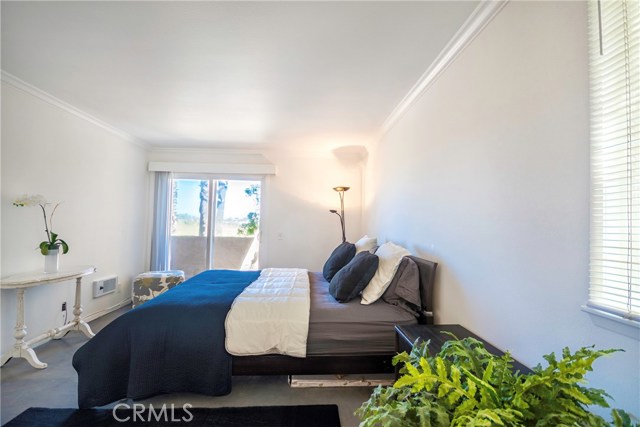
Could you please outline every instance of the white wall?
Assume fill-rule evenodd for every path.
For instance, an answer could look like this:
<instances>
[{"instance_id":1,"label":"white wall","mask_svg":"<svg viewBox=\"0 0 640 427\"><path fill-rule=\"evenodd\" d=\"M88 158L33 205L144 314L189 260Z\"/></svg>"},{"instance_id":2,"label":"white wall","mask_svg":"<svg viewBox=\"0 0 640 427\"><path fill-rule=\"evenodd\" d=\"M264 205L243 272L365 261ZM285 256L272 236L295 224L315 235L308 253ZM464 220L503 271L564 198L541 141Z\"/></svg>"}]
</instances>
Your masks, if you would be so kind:
<instances>
[{"instance_id":1,"label":"white wall","mask_svg":"<svg viewBox=\"0 0 640 427\"><path fill-rule=\"evenodd\" d=\"M21 194L41 194L52 201L63 201L54 217L55 230L70 246L69 253L61 257L61 268L74 265L95 265L99 272L84 279L83 302L85 315L92 316L129 298L132 277L145 268L148 177L146 171L146 151L94 124L3 82L2 89L1 252L1 276L43 268L43 257L35 248L45 237L42 215L39 208L20 208L12 206L12 201ZM66 300L71 320L74 297L74 281L28 289L25 294L28 339L62 324L61 303ZM3 352L12 345L16 311L14 290L3 290L1 294L1 347ZM120 283L116 293L93 300L91 280L112 274L118 274Z\"/></svg>"},{"instance_id":2,"label":"white wall","mask_svg":"<svg viewBox=\"0 0 640 427\"><path fill-rule=\"evenodd\" d=\"M367 171L366 221L364 231L405 245L417 254L441 262L436 291L437 323L460 323L502 349L511 349L516 358L533 367L545 353L595 344L599 348L621 348L626 351L597 362L589 385L607 390L616 400L613 406L622 407L640 416L640 355L638 330L592 317L579 309L587 300L589 251L589 98L586 3L580 2L510 2L377 145Z\"/></svg>"},{"instance_id":3,"label":"white wall","mask_svg":"<svg viewBox=\"0 0 640 427\"><path fill-rule=\"evenodd\" d=\"M339 198L333 187L343 185L352 187L345 195L345 209L347 240L354 241L361 237L362 172L363 162L360 155L330 151L306 151L291 149L274 149L258 151L203 150L157 149L150 152L150 161L166 161L204 163L273 163L276 167L276 175L266 177L262 198L261 233L260 267L299 267L319 271L331 252L342 241L338 217L330 213L328 209L339 209Z\"/></svg>"},{"instance_id":4,"label":"white wall","mask_svg":"<svg viewBox=\"0 0 640 427\"><path fill-rule=\"evenodd\" d=\"M61 267L88 264L97 265L98 273L84 279L83 305L86 315L96 315L130 297L130 281L139 272L148 269L152 199L152 174L147 171L147 161L168 161L230 163L274 163L278 173L266 179L263 196L261 266L291 266L320 270L329 254L340 241L339 219L327 210L339 208L339 197L331 188L340 185L350 186L345 199L348 240L355 241L360 237L362 210L362 174L367 151L350 147L332 150L308 151L289 149L253 151L160 149L148 152L87 121L3 82L2 87L2 232L1 276L43 268L43 258L35 248L45 237L39 208L18 208L10 205L18 195L39 193L53 201L63 201L55 216L55 231L70 244L71 252L61 257ZM71 281L59 284L29 289L26 293L28 338L62 324L60 305L64 300L72 310L75 287ZM15 291L3 290L1 295L2 321L2 352L12 345L15 316ZM117 293L97 299L91 298L91 280L113 274L121 276Z\"/></svg>"}]
</instances>

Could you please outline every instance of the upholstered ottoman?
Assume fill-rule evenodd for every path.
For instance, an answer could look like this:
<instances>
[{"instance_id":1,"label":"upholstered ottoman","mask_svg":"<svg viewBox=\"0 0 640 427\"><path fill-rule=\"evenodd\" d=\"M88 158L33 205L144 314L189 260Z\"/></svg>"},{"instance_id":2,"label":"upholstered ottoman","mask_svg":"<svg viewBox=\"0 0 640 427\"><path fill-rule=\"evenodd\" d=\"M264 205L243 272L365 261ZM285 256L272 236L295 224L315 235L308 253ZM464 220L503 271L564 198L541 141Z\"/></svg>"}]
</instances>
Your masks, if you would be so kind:
<instances>
[{"instance_id":1,"label":"upholstered ottoman","mask_svg":"<svg viewBox=\"0 0 640 427\"><path fill-rule=\"evenodd\" d=\"M136 277L133 283L133 294L132 299L134 308L155 297L181 283L185 280L185 275L183 271L179 270L170 270L166 271L153 271L140 274Z\"/></svg>"}]
</instances>

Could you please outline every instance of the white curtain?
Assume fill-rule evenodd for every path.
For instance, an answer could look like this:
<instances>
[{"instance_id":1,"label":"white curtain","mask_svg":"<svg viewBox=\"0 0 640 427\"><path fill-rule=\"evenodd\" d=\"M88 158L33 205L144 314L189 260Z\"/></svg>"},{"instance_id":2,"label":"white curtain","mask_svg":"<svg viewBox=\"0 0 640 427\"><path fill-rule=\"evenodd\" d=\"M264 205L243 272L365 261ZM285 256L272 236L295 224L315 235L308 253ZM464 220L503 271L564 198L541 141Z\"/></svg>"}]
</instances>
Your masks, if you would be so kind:
<instances>
[{"instance_id":1,"label":"white curtain","mask_svg":"<svg viewBox=\"0 0 640 427\"><path fill-rule=\"evenodd\" d=\"M170 267L170 240L171 212L172 188L172 176L170 172L155 172L154 222L153 229L150 267L152 271L157 271L168 270Z\"/></svg>"}]
</instances>

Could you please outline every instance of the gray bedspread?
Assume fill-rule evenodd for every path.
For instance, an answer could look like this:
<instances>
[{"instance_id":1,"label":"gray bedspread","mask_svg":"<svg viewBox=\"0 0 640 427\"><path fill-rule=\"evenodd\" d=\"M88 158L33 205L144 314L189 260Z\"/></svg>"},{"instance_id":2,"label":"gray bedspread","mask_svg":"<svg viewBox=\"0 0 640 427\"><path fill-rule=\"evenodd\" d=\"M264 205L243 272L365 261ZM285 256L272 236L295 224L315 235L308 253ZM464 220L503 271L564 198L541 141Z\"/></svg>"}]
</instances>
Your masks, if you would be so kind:
<instances>
[{"instance_id":1,"label":"gray bedspread","mask_svg":"<svg viewBox=\"0 0 640 427\"><path fill-rule=\"evenodd\" d=\"M350 355L389 354L395 352L395 338L394 325L404 325L417 323L416 317L410 313L396 306L388 304L381 300L369 305L361 305L359 297L347 303L339 303L330 295L328 290L329 284L320 273L310 272L311 298L311 309L307 347L307 355L311 356L328 355Z\"/></svg>"}]
</instances>

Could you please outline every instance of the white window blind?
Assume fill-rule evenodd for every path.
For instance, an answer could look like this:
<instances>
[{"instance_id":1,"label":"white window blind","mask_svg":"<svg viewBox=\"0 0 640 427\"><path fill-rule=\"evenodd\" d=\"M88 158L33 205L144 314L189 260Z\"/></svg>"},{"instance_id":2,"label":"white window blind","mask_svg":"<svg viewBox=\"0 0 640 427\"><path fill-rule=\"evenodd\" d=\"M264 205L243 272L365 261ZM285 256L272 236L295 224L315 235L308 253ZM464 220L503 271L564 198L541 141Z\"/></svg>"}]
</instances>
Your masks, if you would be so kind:
<instances>
[{"instance_id":1,"label":"white window blind","mask_svg":"<svg viewBox=\"0 0 640 427\"><path fill-rule=\"evenodd\" d=\"M591 249L589 307L636 321L640 320L640 2L635 0L623 1L607 1L589 2L590 65L591 83L591 183L592 202L591 211Z\"/></svg>"}]
</instances>

